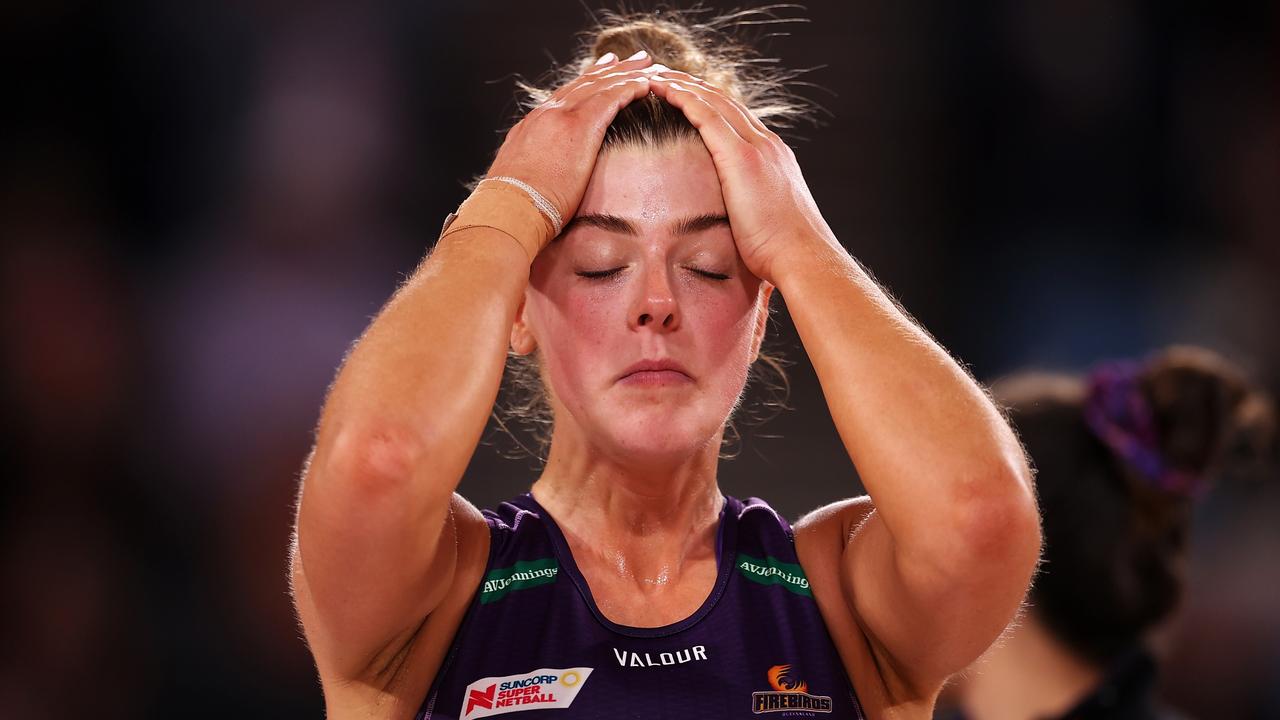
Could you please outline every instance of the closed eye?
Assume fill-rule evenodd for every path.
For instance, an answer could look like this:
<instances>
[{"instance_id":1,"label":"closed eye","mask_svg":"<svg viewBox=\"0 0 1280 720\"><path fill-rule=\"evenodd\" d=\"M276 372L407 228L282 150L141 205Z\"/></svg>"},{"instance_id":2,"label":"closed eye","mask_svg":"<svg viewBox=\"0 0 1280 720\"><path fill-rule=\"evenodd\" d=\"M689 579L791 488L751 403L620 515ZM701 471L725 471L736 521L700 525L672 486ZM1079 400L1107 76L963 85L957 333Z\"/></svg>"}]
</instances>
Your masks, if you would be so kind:
<instances>
[{"instance_id":1,"label":"closed eye","mask_svg":"<svg viewBox=\"0 0 1280 720\"><path fill-rule=\"evenodd\" d=\"M624 269L625 265L616 268L594 271L575 271L578 276L589 279L604 279L615 275Z\"/></svg>"},{"instance_id":2,"label":"closed eye","mask_svg":"<svg viewBox=\"0 0 1280 720\"><path fill-rule=\"evenodd\" d=\"M688 269L697 274L712 280L717 280L717 281L730 279L730 276L725 274L690 267Z\"/></svg>"},{"instance_id":3,"label":"closed eye","mask_svg":"<svg viewBox=\"0 0 1280 720\"><path fill-rule=\"evenodd\" d=\"M626 267L624 266L614 268L594 271L585 271L587 270L576 271L576 275L588 279L605 279L616 275ZM712 271L689 267L687 269L696 274L712 280L721 281L730 279L729 275Z\"/></svg>"}]
</instances>

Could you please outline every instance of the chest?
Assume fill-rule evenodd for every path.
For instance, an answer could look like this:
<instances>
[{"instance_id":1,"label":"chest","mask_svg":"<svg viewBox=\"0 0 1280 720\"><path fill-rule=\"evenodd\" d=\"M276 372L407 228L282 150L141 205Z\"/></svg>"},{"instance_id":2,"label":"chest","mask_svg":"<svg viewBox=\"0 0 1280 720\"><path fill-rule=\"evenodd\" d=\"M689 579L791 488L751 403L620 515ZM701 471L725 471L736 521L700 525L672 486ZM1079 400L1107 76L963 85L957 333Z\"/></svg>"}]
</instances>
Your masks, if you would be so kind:
<instances>
[{"instance_id":1,"label":"chest","mask_svg":"<svg viewBox=\"0 0 1280 720\"><path fill-rule=\"evenodd\" d=\"M599 550L600 538L566 539L549 518L522 514L506 517L495 529L496 547L480 592L455 637L450 654L427 694L419 718L466 720L525 709L553 709L563 718L748 717L781 712L788 718L863 718L858 701L796 557L784 523L766 506L747 513L740 502L729 497L718 533L705 558L692 558L677 572L633 573Z\"/></svg>"},{"instance_id":2,"label":"chest","mask_svg":"<svg viewBox=\"0 0 1280 720\"><path fill-rule=\"evenodd\" d=\"M619 625L643 628L655 628L674 624L691 616L704 604L714 588L717 578L717 569L714 557L688 563L678 571L668 569L648 576L627 571L625 567L596 560L579 561L579 569L599 612L610 621Z\"/></svg>"},{"instance_id":3,"label":"chest","mask_svg":"<svg viewBox=\"0 0 1280 720\"><path fill-rule=\"evenodd\" d=\"M839 658L810 599L776 585L765 585L727 571L716 580L692 613L679 612L675 623L625 626L604 615L594 592L584 592L585 573L515 592L498 601L478 606L460 633L455 656L428 699L431 718L471 718L519 707L558 709L567 717L599 718L688 717L748 717L787 711L791 718L862 717ZM636 613L655 621L653 609Z\"/></svg>"}]
</instances>

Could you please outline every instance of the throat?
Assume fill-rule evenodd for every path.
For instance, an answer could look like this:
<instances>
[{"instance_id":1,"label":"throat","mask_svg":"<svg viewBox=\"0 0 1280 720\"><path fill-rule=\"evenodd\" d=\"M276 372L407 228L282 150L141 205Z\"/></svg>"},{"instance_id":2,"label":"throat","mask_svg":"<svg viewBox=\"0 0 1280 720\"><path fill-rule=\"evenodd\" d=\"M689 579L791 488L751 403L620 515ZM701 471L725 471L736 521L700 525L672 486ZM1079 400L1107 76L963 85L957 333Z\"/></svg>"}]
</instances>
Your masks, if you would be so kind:
<instances>
[{"instance_id":1,"label":"throat","mask_svg":"<svg viewBox=\"0 0 1280 720\"><path fill-rule=\"evenodd\" d=\"M623 626L649 628L666 626L681 622L696 613L713 591L717 577L716 567L713 560L696 564L678 579L661 585L617 579L582 571L598 610L610 621Z\"/></svg>"},{"instance_id":2,"label":"throat","mask_svg":"<svg viewBox=\"0 0 1280 720\"><path fill-rule=\"evenodd\" d=\"M668 554L647 554L643 548L605 550L592 547L588 544L570 542L579 571L585 579L599 611L612 622L629 627L660 627L680 622L695 613L712 593L719 573L715 548L717 528L713 527L696 541Z\"/></svg>"}]
</instances>

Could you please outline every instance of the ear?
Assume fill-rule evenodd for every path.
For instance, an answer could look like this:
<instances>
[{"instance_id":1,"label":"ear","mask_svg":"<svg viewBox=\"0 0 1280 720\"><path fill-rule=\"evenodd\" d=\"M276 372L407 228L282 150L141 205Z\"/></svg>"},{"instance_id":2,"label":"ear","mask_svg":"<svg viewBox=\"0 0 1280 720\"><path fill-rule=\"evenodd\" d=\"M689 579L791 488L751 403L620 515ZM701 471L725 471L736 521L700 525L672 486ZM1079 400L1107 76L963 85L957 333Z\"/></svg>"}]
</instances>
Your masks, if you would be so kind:
<instances>
[{"instance_id":1,"label":"ear","mask_svg":"<svg viewBox=\"0 0 1280 720\"><path fill-rule=\"evenodd\" d=\"M510 336L511 349L518 355L527 355L533 352L537 347L537 343L526 322L527 290L517 309Z\"/></svg>"},{"instance_id":2,"label":"ear","mask_svg":"<svg viewBox=\"0 0 1280 720\"><path fill-rule=\"evenodd\" d=\"M771 297L775 287L769 282L762 280L759 292L759 309L755 327L753 333L753 349L751 362L755 362L758 358L767 327Z\"/></svg>"}]
</instances>

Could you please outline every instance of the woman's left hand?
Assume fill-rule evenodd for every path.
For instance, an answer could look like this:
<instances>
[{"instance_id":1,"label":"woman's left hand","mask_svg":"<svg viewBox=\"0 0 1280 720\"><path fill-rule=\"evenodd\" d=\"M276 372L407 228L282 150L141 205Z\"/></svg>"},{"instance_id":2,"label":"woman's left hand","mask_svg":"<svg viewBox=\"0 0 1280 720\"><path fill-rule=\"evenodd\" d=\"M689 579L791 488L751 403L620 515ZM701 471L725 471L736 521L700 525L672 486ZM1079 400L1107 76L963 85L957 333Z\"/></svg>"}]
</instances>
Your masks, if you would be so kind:
<instances>
[{"instance_id":1,"label":"woman's left hand","mask_svg":"<svg viewBox=\"0 0 1280 720\"><path fill-rule=\"evenodd\" d=\"M650 87L653 93L681 110L699 131L716 167L731 228L740 254L749 271L774 285L782 257L799 249L798 245L815 241L839 247L838 242L822 217L805 182L792 149L739 102L723 91L692 75L665 69L651 78Z\"/></svg>"}]
</instances>

